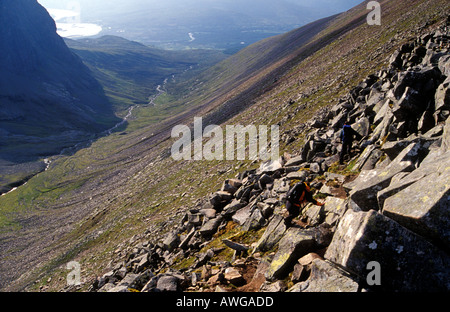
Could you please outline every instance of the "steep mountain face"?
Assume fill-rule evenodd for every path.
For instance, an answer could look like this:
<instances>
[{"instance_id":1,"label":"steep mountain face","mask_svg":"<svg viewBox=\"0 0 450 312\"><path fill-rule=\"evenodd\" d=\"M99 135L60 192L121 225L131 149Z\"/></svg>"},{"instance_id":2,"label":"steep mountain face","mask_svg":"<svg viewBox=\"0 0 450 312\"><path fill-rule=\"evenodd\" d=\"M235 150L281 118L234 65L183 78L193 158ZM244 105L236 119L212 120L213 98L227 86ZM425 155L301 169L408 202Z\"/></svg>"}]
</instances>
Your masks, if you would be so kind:
<instances>
[{"instance_id":1,"label":"steep mountain face","mask_svg":"<svg viewBox=\"0 0 450 312\"><path fill-rule=\"evenodd\" d=\"M32 176L45 169L46 165L40 158L58 154L63 150L89 138L94 134L112 127L120 121L114 114L101 86L82 62L80 58L71 52L61 37L57 36L55 23L44 8L34 0L5 0L0 3L0 170L0 193L5 193L17 186L22 184Z\"/></svg>"},{"instance_id":2,"label":"steep mountain face","mask_svg":"<svg viewBox=\"0 0 450 312\"><path fill-rule=\"evenodd\" d=\"M45 9L34 0L5 0L0 3L0 48L2 52L0 62L0 135L10 137L16 135L42 138L68 131L89 132L96 132L106 129L117 121L99 83L93 78L89 70L83 64L80 59L71 52L60 37L56 33L56 25ZM34 154L31 148L30 154ZM8 157L2 153L2 157ZM13 159L19 155L13 155Z\"/></svg>"}]
</instances>

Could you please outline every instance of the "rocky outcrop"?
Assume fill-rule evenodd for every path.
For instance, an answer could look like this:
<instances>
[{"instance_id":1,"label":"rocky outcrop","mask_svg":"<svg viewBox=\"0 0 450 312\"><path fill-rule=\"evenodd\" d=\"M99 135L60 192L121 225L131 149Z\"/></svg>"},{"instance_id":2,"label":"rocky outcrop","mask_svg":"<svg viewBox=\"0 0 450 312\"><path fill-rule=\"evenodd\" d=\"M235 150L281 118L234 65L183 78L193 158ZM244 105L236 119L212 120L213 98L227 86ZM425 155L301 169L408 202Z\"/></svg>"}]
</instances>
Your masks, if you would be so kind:
<instances>
[{"instance_id":1,"label":"rocky outcrop","mask_svg":"<svg viewBox=\"0 0 450 312\"><path fill-rule=\"evenodd\" d=\"M258 170L247 170L224 182L223 186L185 213L179 226L159 242L142 244L124 261L98 279L91 287L93 291L120 291L134 289L141 291L167 291L216 289L224 292L231 283L240 290L305 292L312 291L442 291L449 291L449 221L450 115L448 97L449 49L441 47L442 34L433 33L402 46L392 57L388 68L368 77L336 105L322 110L302 128L307 132L304 146L298 155L285 155L278 163L263 163ZM306 205L296 225L287 229L283 221L286 194L292 184L305 179L312 181L311 186L324 197L324 207ZM364 139L354 146L353 154L344 166L339 167L340 133L344 120L349 120ZM249 244L233 240L236 236L222 238L230 227L237 227L241 236L259 235ZM189 257L193 262L179 270L170 269L174 263ZM219 256L227 251L235 255L226 261Z\"/></svg>"}]
</instances>

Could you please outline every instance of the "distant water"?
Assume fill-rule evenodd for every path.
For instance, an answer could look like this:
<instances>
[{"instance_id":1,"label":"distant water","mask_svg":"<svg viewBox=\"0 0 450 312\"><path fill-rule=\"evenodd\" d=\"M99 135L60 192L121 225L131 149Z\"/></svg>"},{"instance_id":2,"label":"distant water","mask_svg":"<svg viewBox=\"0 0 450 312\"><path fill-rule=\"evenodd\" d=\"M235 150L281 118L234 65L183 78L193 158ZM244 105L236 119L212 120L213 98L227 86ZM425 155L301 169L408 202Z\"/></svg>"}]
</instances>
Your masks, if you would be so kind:
<instances>
[{"instance_id":1,"label":"distant water","mask_svg":"<svg viewBox=\"0 0 450 312\"><path fill-rule=\"evenodd\" d=\"M47 10L55 21L57 26L57 31L60 36L69 38L84 37L94 36L98 34L102 31L102 27L100 25L89 23L81 23L79 15L79 12L74 11L70 10L52 9Z\"/></svg>"},{"instance_id":2,"label":"distant water","mask_svg":"<svg viewBox=\"0 0 450 312\"><path fill-rule=\"evenodd\" d=\"M70 38L79 37L85 37L94 36L98 34L102 31L102 27L98 25L94 24L82 23L72 23L74 24L66 23L57 23L58 33L61 37L66 37Z\"/></svg>"}]
</instances>

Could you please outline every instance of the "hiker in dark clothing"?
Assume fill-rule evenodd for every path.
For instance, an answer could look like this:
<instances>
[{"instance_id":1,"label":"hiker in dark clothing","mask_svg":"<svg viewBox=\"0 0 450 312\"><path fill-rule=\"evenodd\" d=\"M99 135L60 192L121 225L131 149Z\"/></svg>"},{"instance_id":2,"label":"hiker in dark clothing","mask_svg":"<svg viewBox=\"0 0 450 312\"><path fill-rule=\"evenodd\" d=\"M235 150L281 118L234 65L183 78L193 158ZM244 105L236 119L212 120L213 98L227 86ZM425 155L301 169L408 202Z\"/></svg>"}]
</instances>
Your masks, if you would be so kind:
<instances>
[{"instance_id":1,"label":"hiker in dark clothing","mask_svg":"<svg viewBox=\"0 0 450 312\"><path fill-rule=\"evenodd\" d=\"M299 216L300 212L301 206L307 202L310 202L318 206L323 206L324 204L319 202L313 198L311 190L309 184L305 182L300 182L295 185L287 194L286 208L290 214L284 220L286 227L291 227L293 219Z\"/></svg>"},{"instance_id":2,"label":"hiker in dark clothing","mask_svg":"<svg viewBox=\"0 0 450 312\"><path fill-rule=\"evenodd\" d=\"M348 154L351 158L351 150L353 145L354 137L357 137L358 139L362 139L361 135L352 128L348 122L346 122L343 127L341 137L342 145L342 149L340 155L340 164L342 165L344 162L344 156Z\"/></svg>"}]
</instances>

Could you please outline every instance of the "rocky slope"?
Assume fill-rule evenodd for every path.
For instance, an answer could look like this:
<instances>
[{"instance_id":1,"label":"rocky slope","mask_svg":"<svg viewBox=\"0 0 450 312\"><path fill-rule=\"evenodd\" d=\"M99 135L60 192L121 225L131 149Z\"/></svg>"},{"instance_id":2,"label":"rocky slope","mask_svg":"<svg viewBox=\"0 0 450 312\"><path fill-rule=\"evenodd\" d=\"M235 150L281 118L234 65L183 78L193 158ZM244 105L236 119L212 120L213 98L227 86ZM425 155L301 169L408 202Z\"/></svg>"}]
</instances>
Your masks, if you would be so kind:
<instances>
[{"instance_id":1,"label":"rocky slope","mask_svg":"<svg viewBox=\"0 0 450 312\"><path fill-rule=\"evenodd\" d=\"M198 206L172 218L176 226L172 233L156 241L146 240L148 232L137 235L127 244L120 245L115 252L119 260L111 264L111 270L95 280L89 290L102 292L153 291L223 291L299 292L342 291L348 292L369 291L449 291L449 215L450 105L450 48L447 35L438 29L405 44L392 55L389 66L369 76L332 107L322 109L316 116L302 126L307 133L305 144L297 156L285 154L279 162L263 163L258 169L241 171L237 176L226 180L221 189L198 201ZM312 185L325 203L324 208L310 204L304 208L297 225L287 229L283 223L285 194L294 182L311 179ZM353 156L344 167L338 165L340 130L346 119L364 139L356 145ZM372 274L377 266L379 275ZM234 252L232 259L225 255Z\"/></svg>"},{"instance_id":2,"label":"rocky slope","mask_svg":"<svg viewBox=\"0 0 450 312\"><path fill-rule=\"evenodd\" d=\"M347 99L349 90L369 75L386 68L394 50L418 35L423 35L446 18L448 3L443 0L380 1L383 8L383 21L380 27L369 26L364 22L367 15L365 3L330 20L306 43L300 39L303 29L252 46L212 69L209 80L198 79L188 93L176 98L168 87L166 100L173 96L186 110L165 122L154 124L142 117L148 110L135 110L126 130L101 138L69 157L53 158L48 170L32 179L14 192L0 198L0 286L1 290L56 291L67 285L67 262L74 260L80 262L82 282L79 290L85 291L99 275L122 268L117 281L129 270L121 265L148 251L157 251L158 258L166 252L158 247L174 229L178 229L185 216L210 206L208 194L221 188L224 180L236 177L244 182L245 172L258 169L260 164L247 162L209 162L195 161L175 162L170 157L170 132L174 125L191 123L194 116L206 116L206 112L216 109L219 122L226 120L228 124L279 124L282 135L281 150L296 157L312 138L311 148L321 150L329 138L323 135L321 139L308 135L312 129L330 130L327 126L328 118L335 117L334 110ZM232 263L233 249L224 246L223 239L249 247L261 238L267 229L264 225L258 230L242 231L238 222L223 222L211 240L201 238L189 254L167 252L168 257L142 272L157 274L173 271L188 272L200 253L211 257L211 250L215 252L210 264ZM341 168L332 163L327 173L317 176L315 182L340 187L327 191L339 198L348 198L340 180L325 182L330 173L350 175L344 182L351 182L359 172L353 172L352 166ZM271 250L253 254L254 259L245 264L244 280L252 279L261 260L278 249L279 244L273 244ZM278 183L287 174L300 175L295 172L301 166L284 166L286 170L267 174ZM266 278L257 273L254 281L241 290L259 290ZM223 106L243 111L234 117L220 113ZM283 45L290 42L288 38L297 38L300 46L290 51ZM279 196L276 200L276 215L284 208ZM167 113L176 103L169 101L167 106L157 103ZM324 156L337 156L332 144ZM207 221L201 214L196 229ZM262 190L256 187L250 191L252 197ZM248 178L260 182L261 174ZM277 58L272 60L266 57L272 51ZM216 276L219 265L210 267ZM193 273L202 273L201 264ZM191 232L180 232L181 239ZM207 218L215 218L211 209ZM317 171L317 163L309 166ZM323 257L324 249L316 251ZM201 286L209 291L215 287ZM246 73L235 71L238 66ZM286 280L289 288L295 284ZM296 158L286 154L286 159Z\"/></svg>"}]
</instances>

